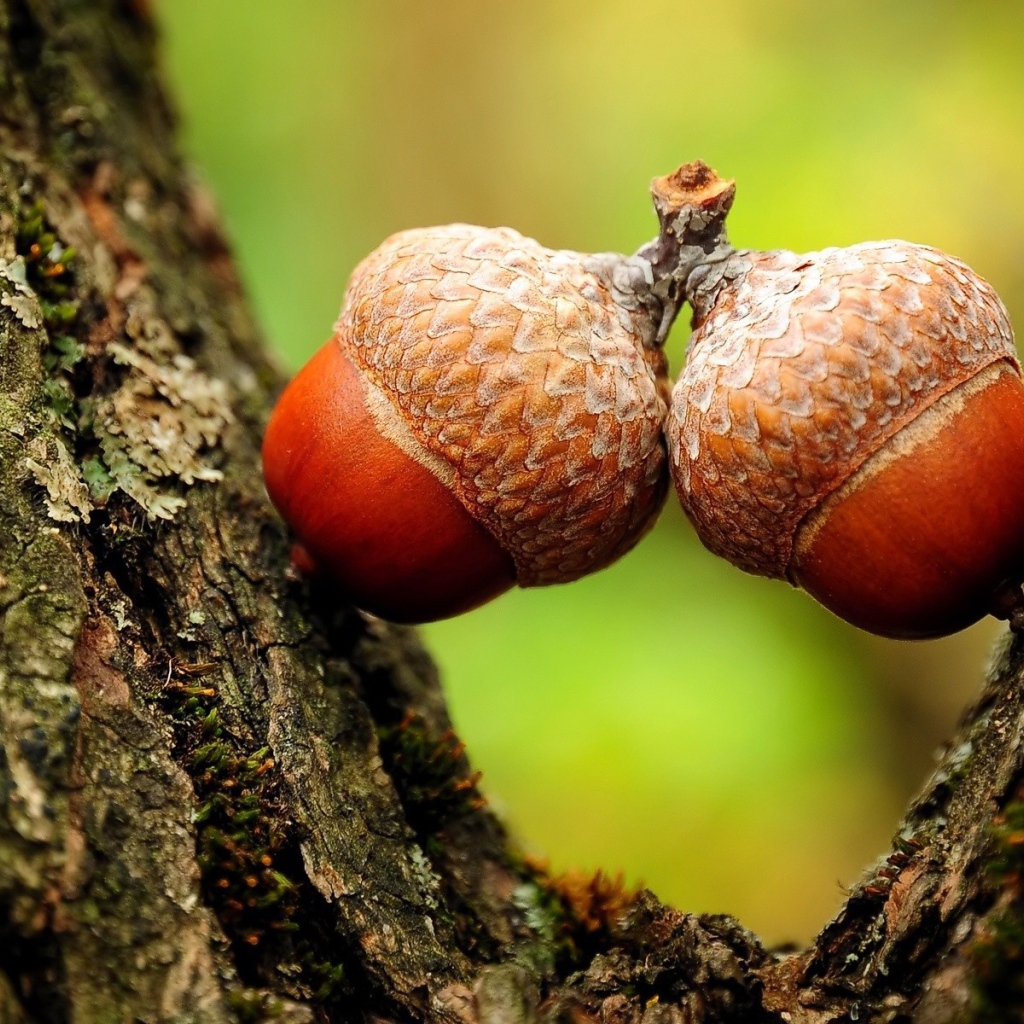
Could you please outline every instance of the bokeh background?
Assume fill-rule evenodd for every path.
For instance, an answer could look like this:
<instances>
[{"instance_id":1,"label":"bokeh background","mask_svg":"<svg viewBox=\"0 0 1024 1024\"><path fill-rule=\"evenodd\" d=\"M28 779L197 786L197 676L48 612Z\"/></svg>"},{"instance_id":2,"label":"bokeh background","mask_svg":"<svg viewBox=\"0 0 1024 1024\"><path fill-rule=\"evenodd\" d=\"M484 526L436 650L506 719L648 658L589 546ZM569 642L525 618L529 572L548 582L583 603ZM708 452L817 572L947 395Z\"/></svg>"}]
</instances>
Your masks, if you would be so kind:
<instances>
[{"instance_id":1,"label":"bokeh background","mask_svg":"<svg viewBox=\"0 0 1024 1024\"><path fill-rule=\"evenodd\" d=\"M960 255L996 285L1018 322L1024 322L1024 61L1024 6L991 0L869 0L856 4L817 0L516 0L289 0L164 0L156 5L189 152L219 198L253 302L282 366L294 369L327 338L351 267L389 233L405 227L453 221L511 225L553 247L632 251L655 232L646 183L684 160L700 157L739 182L729 235L739 245L802 250L892 236L926 242ZM988 623L948 641L903 645L862 636L782 584L747 577L700 549L681 514L671 506L646 542L619 565L571 587L511 594L465 617L424 629L444 674L451 707L488 793L529 851L549 855L553 867L618 868L685 910L732 912L771 941L806 940L825 923L860 870L884 849L906 803L981 677L997 626ZM687 332L680 324L670 345L678 368Z\"/></svg>"}]
</instances>

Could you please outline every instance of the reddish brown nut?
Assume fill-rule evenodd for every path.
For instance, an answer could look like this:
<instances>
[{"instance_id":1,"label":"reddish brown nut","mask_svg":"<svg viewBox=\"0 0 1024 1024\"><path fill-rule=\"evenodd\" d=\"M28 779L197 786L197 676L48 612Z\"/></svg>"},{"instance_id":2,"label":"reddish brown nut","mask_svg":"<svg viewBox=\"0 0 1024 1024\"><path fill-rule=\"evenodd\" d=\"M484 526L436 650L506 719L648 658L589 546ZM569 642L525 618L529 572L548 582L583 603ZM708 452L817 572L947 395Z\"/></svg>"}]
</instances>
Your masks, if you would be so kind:
<instances>
[{"instance_id":1,"label":"reddish brown nut","mask_svg":"<svg viewBox=\"0 0 1024 1024\"><path fill-rule=\"evenodd\" d=\"M455 225L402 232L392 237L360 264L352 276L334 336L289 385L272 415L262 448L268 493L314 562L343 585L357 606L397 621L429 621L470 609L513 585L532 586L572 580L605 566L632 547L653 521L668 485L661 426L665 408L664 361L657 341L662 304L650 294L650 265L636 258L551 251L509 229Z\"/></svg>"},{"instance_id":2,"label":"reddish brown nut","mask_svg":"<svg viewBox=\"0 0 1024 1024\"><path fill-rule=\"evenodd\" d=\"M1024 577L1024 392L1007 312L992 288L961 261L926 247L896 240L807 253L735 251L721 229L734 189L704 168L717 184L712 220L717 236L687 271L684 290L695 312L687 365L673 392L667 430L673 478L684 507L706 546L748 572L790 580L853 624L883 635L907 638L942 635L964 627L994 609ZM683 235L695 210L708 212L707 181L697 190L664 178L654 186L673 202Z\"/></svg>"}]
</instances>

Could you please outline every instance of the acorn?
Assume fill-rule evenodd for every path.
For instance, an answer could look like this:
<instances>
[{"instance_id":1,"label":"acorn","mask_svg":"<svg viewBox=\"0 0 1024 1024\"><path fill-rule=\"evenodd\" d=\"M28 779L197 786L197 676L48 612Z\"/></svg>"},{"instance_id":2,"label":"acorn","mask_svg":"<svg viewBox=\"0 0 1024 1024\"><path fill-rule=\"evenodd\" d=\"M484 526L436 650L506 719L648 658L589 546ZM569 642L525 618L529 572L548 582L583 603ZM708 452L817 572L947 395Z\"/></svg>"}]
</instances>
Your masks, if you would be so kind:
<instances>
[{"instance_id":1,"label":"acorn","mask_svg":"<svg viewBox=\"0 0 1024 1024\"><path fill-rule=\"evenodd\" d=\"M269 495L298 538L303 562L340 584L357 607L402 623L429 621L465 611L516 585L527 587L566 582L606 566L630 549L651 525L664 500L668 479L662 427L668 393L661 343L662 301L653 295L650 264L634 257L550 250L512 230L456 224L401 232L388 239L353 271L333 336L285 389L270 419L263 446L264 474Z\"/></svg>"},{"instance_id":2,"label":"acorn","mask_svg":"<svg viewBox=\"0 0 1024 1024\"><path fill-rule=\"evenodd\" d=\"M1024 573L1024 391L1007 311L992 288L960 260L928 247L901 241L871 242L805 254L732 249L723 228L736 188L697 162L653 183L663 223L662 245L688 255L678 261L676 283L693 309L693 331L685 367L674 389L666 427L673 480L684 509L707 547L747 572L790 581L850 623L886 637L919 638L950 634L991 612L1020 619Z\"/></svg>"}]
</instances>

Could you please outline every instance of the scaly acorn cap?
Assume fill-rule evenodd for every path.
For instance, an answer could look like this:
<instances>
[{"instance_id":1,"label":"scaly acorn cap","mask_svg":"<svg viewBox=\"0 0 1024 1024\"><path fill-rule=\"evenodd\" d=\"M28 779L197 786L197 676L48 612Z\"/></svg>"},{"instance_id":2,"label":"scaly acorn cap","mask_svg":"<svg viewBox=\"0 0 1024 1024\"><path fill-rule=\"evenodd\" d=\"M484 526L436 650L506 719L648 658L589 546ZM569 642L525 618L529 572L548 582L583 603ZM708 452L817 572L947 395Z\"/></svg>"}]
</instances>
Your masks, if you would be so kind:
<instances>
[{"instance_id":1,"label":"scaly acorn cap","mask_svg":"<svg viewBox=\"0 0 1024 1024\"><path fill-rule=\"evenodd\" d=\"M667 431L677 484L705 545L751 573L786 578L797 524L878 449L924 409L992 363L1004 359L1019 369L1007 312L992 288L959 260L929 247L885 240L809 253L739 251L730 259L729 281L699 305L686 366L676 387Z\"/></svg>"},{"instance_id":2,"label":"scaly acorn cap","mask_svg":"<svg viewBox=\"0 0 1024 1024\"><path fill-rule=\"evenodd\" d=\"M436 476L512 558L519 586L567 582L609 564L634 545L653 522L666 492L667 472L661 428L666 406L665 362L657 338L663 308L650 293L651 265L635 257L550 250L512 230L458 224L404 231L389 238L354 270L336 328L335 339L365 379L365 400L380 433Z\"/></svg>"}]
</instances>

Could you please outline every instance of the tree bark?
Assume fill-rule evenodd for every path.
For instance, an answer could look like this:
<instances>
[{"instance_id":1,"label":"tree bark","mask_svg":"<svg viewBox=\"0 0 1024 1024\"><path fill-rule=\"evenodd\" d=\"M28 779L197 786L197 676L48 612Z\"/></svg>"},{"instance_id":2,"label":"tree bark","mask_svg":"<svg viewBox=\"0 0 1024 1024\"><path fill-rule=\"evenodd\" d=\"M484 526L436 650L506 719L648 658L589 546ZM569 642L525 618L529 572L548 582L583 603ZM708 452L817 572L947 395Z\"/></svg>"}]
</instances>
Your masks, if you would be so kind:
<instances>
[{"instance_id":1,"label":"tree bark","mask_svg":"<svg viewBox=\"0 0 1024 1024\"><path fill-rule=\"evenodd\" d=\"M155 73L155 32L144 0L0 0L0 974L0 1022L480 1021L491 1024L549 1021L662 1024L709 1021L1018 1020L1024 1013L1024 852L1022 647L1007 644L980 698L886 852L809 949L771 951L729 917L687 915L602 878L550 877L520 857L480 798L462 748L452 734L435 671L413 632L359 614L328 588L312 589L289 574L287 533L262 494L258 444L272 399L282 382L260 344L209 199L177 154L173 116Z\"/></svg>"}]
</instances>

